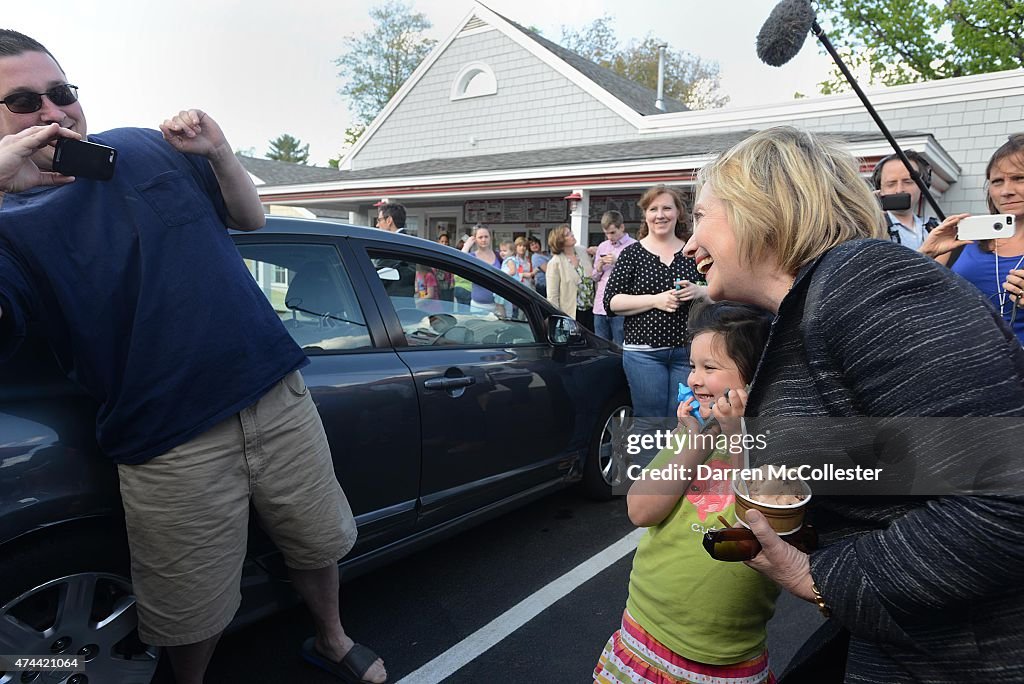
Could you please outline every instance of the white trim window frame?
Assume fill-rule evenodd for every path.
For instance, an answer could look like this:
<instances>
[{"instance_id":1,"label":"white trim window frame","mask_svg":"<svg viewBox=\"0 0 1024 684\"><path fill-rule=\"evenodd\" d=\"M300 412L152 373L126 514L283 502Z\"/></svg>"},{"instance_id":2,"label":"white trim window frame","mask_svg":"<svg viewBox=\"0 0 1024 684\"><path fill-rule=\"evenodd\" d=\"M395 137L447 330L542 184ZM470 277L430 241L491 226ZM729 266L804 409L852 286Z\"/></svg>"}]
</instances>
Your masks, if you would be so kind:
<instances>
[{"instance_id":1,"label":"white trim window frame","mask_svg":"<svg viewBox=\"0 0 1024 684\"><path fill-rule=\"evenodd\" d=\"M452 82L450 94L450 101L454 101L493 95L497 94L497 81L493 69L487 64L483 62L474 62L464 66Z\"/></svg>"}]
</instances>

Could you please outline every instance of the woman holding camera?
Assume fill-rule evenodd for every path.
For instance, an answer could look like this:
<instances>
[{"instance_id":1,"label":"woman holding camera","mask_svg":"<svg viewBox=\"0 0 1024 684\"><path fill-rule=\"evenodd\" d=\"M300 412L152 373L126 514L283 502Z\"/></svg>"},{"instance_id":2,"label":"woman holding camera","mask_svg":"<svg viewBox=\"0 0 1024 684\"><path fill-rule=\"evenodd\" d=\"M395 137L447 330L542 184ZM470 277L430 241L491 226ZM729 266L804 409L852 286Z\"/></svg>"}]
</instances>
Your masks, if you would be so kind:
<instances>
[{"instance_id":1,"label":"woman holding camera","mask_svg":"<svg viewBox=\"0 0 1024 684\"><path fill-rule=\"evenodd\" d=\"M1018 340L1024 345L1024 312L1013 310L1024 304L1020 298L1024 290L1024 230L1019 226L1024 219L1024 133L1011 136L992 156L986 168L987 203L990 214L1012 214L1017 224L1015 233L1009 238L984 240L966 245L951 269L967 279L986 295L1005 321L1011 323Z\"/></svg>"},{"instance_id":2,"label":"woman holding camera","mask_svg":"<svg viewBox=\"0 0 1024 684\"><path fill-rule=\"evenodd\" d=\"M951 266L952 270L966 279L986 295L993 306L1013 329L1018 340L1024 346L1024 312L1017 310L1024 304L1024 230L1019 227L1024 219L1024 134L1013 134L991 157L986 168L986 199L990 214L1013 215L1015 231L1010 237L976 241L957 239L958 223L971 214L961 214L948 217L943 223L929 234L919 251L944 263L949 260L945 255L960 249Z\"/></svg>"},{"instance_id":3,"label":"woman holding camera","mask_svg":"<svg viewBox=\"0 0 1024 684\"><path fill-rule=\"evenodd\" d=\"M995 480L1020 487L1019 436L1024 409L1024 351L975 289L930 259L884 239L879 207L861 178L855 160L844 150L811 134L785 127L764 130L745 140L699 171L693 235L685 249L706 276L710 298L750 303L775 313L771 334L750 389L745 416L749 430L763 435L767 420L791 429L793 440L782 449L773 430L766 450L751 453L751 464L780 462L791 468L816 462L827 448L859 463L873 460L909 478L886 480L884 491L863 482L846 484L840 495L813 497L807 513L821 535L822 547L808 554L783 541L756 510L745 516L762 549L747 563L799 598L815 604L830 619L832 663L846 659L845 671L832 680L818 662L786 674L782 682L854 681L864 684L1024 681L1024 537L1024 500L1014 488L993 490ZM869 432L866 446L844 451L838 419L885 418L881 421L856 421ZM941 491L909 487L941 467L957 486ZM992 427L978 418L965 426L955 417L1008 417L993 443L978 447ZM988 486L984 489L961 487L957 474ZM1013 203L1002 198L996 205L1006 211ZM909 423L910 433L891 432ZM987 469L1001 457L1003 468Z\"/></svg>"}]
</instances>

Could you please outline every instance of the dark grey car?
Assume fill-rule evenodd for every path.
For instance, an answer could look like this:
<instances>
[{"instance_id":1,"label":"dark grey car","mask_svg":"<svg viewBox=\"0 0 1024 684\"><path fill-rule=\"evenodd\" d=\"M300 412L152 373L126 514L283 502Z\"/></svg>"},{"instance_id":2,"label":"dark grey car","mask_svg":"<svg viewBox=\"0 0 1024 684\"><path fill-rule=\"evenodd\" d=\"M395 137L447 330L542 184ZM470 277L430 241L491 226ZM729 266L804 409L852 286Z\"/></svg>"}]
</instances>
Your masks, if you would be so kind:
<instances>
[{"instance_id":1,"label":"dark grey car","mask_svg":"<svg viewBox=\"0 0 1024 684\"><path fill-rule=\"evenodd\" d=\"M358 517L359 542L342 564L348 577L578 480L596 497L608 497L614 474L610 446L631 414L620 352L612 344L582 330L543 299L500 272L447 247L416 238L336 224L272 218L261 232L234 235L241 256L311 363L303 371L330 439L336 472ZM32 336L12 360L0 365L0 654L82 655L91 682L149 682L156 666L157 651L138 642L115 467L97 449L94 437L95 404L61 374L43 338ZM243 604L233 626L244 624L295 601L280 556L253 517L243 581ZM471 291L498 296L494 308L469 304ZM0 673L0 683L26 681L21 673ZM430 282L455 285L431 290Z\"/></svg>"}]
</instances>

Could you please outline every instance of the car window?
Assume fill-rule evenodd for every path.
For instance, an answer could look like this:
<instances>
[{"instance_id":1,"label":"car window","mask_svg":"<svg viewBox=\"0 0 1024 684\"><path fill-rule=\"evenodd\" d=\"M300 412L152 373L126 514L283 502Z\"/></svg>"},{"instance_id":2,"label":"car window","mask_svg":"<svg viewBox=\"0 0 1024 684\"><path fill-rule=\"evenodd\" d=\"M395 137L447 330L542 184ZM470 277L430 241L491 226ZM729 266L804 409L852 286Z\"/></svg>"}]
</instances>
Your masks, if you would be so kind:
<instances>
[{"instance_id":1,"label":"car window","mask_svg":"<svg viewBox=\"0 0 1024 684\"><path fill-rule=\"evenodd\" d=\"M337 250L333 245L305 244L240 244L239 250L250 272L296 342L308 353L343 351L373 347L363 314Z\"/></svg>"},{"instance_id":2,"label":"car window","mask_svg":"<svg viewBox=\"0 0 1024 684\"><path fill-rule=\"evenodd\" d=\"M493 287L477 274L446 263L415 259L382 251L371 251L370 256L400 322L407 342L411 346L467 345L506 347L539 342L525 310L528 294L516 291L516 285Z\"/></svg>"}]
</instances>

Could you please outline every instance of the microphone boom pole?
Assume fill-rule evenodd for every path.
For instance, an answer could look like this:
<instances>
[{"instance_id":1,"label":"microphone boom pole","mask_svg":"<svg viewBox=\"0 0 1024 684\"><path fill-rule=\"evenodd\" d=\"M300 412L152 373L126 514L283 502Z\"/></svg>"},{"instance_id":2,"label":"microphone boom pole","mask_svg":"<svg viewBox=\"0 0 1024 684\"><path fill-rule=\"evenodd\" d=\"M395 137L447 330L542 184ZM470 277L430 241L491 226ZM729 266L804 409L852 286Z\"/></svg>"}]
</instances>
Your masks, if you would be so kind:
<instances>
[{"instance_id":1,"label":"microphone boom pole","mask_svg":"<svg viewBox=\"0 0 1024 684\"><path fill-rule=\"evenodd\" d=\"M944 221L946 217L920 176L914 165L909 160L876 111L821 27L815 18L812 24L811 31L830 55L865 107L870 115L910 174L913 179L936 214L940 221Z\"/></svg>"}]
</instances>

